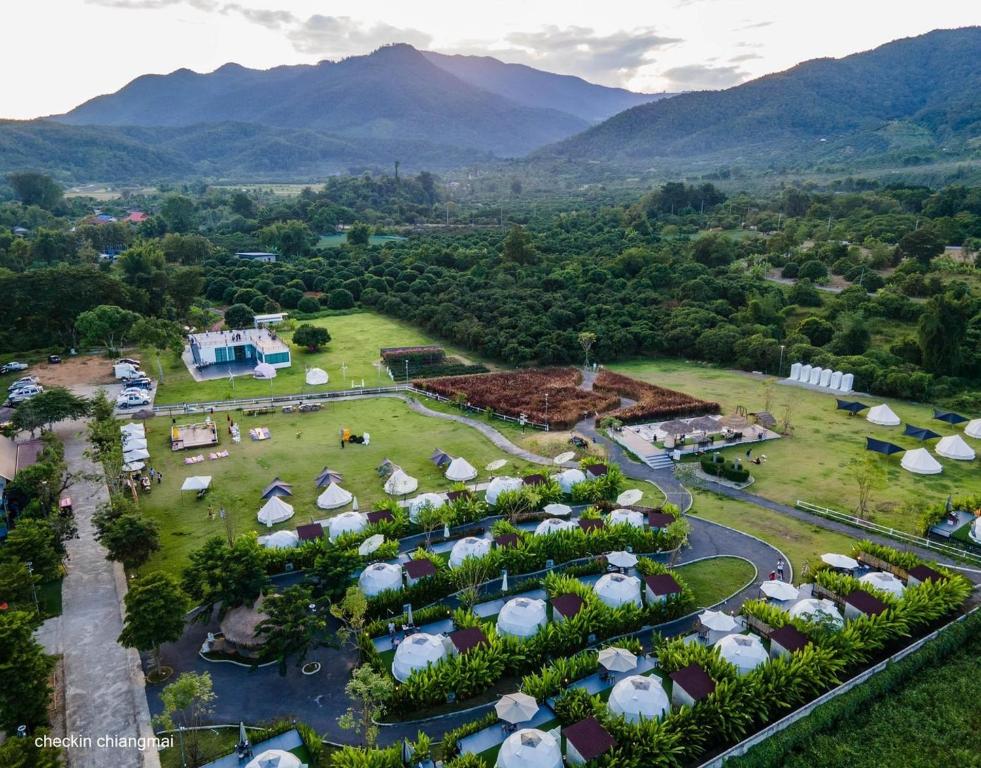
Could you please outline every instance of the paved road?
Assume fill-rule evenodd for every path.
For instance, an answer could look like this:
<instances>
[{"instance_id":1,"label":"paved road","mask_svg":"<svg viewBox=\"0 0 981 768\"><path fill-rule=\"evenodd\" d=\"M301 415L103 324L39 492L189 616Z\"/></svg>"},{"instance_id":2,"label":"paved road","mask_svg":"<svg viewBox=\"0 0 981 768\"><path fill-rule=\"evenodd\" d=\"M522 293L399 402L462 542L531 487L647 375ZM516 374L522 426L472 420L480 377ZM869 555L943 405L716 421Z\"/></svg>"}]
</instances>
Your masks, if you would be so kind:
<instances>
[{"instance_id":1,"label":"paved road","mask_svg":"<svg viewBox=\"0 0 981 768\"><path fill-rule=\"evenodd\" d=\"M119 646L117 639L122 627L122 600L126 592L126 581L122 566L105 560L105 550L96 540L91 518L98 507L108 501L108 493L101 476L101 469L83 454L88 446L82 423L65 424L59 435L64 440L66 460L71 471L93 478L78 481L70 488L79 536L68 543L67 574L63 584L63 614L40 629L37 636L50 652L63 654L65 689L65 719L67 735L93 738L93 746L67 750L68 768L159 768L159 756L152 747L141 752L135 747L97 747L95 740L104 736L133 739L153 736L144 688L144 678L137 653Z\"/></svg>"}]
</instances>

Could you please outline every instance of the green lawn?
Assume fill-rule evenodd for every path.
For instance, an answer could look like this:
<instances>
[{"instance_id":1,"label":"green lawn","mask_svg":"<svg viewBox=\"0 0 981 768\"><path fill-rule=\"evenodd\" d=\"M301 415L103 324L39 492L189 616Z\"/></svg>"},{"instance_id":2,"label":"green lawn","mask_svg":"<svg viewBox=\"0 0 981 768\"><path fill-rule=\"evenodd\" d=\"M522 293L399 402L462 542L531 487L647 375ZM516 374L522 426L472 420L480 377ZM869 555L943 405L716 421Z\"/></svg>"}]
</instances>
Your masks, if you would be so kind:
<instances>
[{"instance_id":1,"label":"green lawn","mask_svg":"<svg viewBox=\"0 0 981 768\"><path fill-rule=\"evenodd\" d=\"M43 582L37 585L36 590L41 615L45 619L58 616L62 613L62 579L59 578L51 581Z\"/></svg>"},{"instance_id":2,"label":"green lawn","mask_svg":"<svg viewBox=\"0 0 981 768\"><path fill-rule=\"evenodd\" d=\"M692 514L720 523L755 536L777 547L789 558L794 570L794 580L799 582L804 564L814 564L824 552L838 552L847 553L860 537L854 538L794 519L745 502L738 501L712 493L695 491Z\"/></svg>"},{"instance_id":3,"label":"green lawn","mask_svg":"<svg viewBox=\"0 0 981 768\"><path fill-rule=\"evenodd\" d=\"M793 437L768 442L754 451L767 455L767 464L749 467L756 480L751 492L792 505L799 499L847 512L854 511L857 497L857 483L847 477L849 462L866 457L865 436L872 436L908 448L921 447L915 439L901 437L902 427L883 427L870 424L863 416L851 417L835 408L834 396L776 383L777 379L677 360L635 361L611 367L616 371L721 403L724 413L732 413L739 405L751 412L764 409L766 382L772 383L770 410L780 421L788 404L792 410ZM887 471L887 486L873 493L874 522L916 532L918 515L903 511L903 504L912 500L921 505L944 500L948 494L981 493L981 476L976 463L939 459L945 471L937 476L914 475L900 468L900 455L878 458ZM861 400L871 406L886 401L903 421L932 429L942 435L963 431L932 419L932 409L927 405L865 396ZM724 451L731 459L742 454L744 449L735 448ZM980 452L981 441L964 438ZM925 447L932 449L934 442L928 442Z\"/></svg>"},{"instance_id":4,"label":"green lawn","mask_svg":"<svg viewBox=\"0 0 981 768\"><path fill-rule=\"evenodd\" d=\"M386 371L375 366L380 359L380 348L426 344L441 344L451 355L472 359L460 350L450 347L408 324L372 313L360 312L314 319L308 323L328 328L332 339L320 352L310 353L292 346L293 363L291 367L278 370L276 378L271 381L259 381L247 376L236 377L233 385L227 378L203 382L195 382L180 359L170 358L163 361L164 377L158 389L155 402L161 404L259 397L274 394L295 394L326 389L347 389L354 382L360 384L363 379L366 386L391 385L391 380ZM322 387L306 387L305 382L305 368L320 367L328 373L329 383ZM158 372L153 352L143 352L144 364L153 376ZM292 335L284 332L283 336L287 341ZM399 371L393 371L397 379Z\"/></svg>"},{"instance_id":5,"label":"green lawn","mask_svg":"<svg viewBox=\"0 0 981 768\"><path fill-rule=\"evenodd\" d=\"M347 243L347 233L337 233L329 235L323 235L318 239L317 247L339 247ZM405 241L407 238L393 235L370 235L369 240L369 244L374 245L382 245L392 242L396 243Z\"/></svg>"},{"instance_id":6,"label":"green lawn","mask_svg":"<svg viewBox=\"0 0 981 768\"><path fill-rule=\"evenodd\" d=\"M343 487L355 494L362 509L385 497L376 468L387 457L420 480L419 492L450 489L451 485L428 459L436 446L455 456L464 455L481 473L480 479L489 479L482 467L498 458L509 458L506 471L521 472L530 466L499 451L481 434L466 426L412 413L403 402L392 399L374 399L330 404L316 414L281 414L247 417L237 412L231 414L241 428L243 439L237 446L228 439L223 413L217 414L223 447L232 452L230 458L185 467L182 460L193 452L170 452L168 440L168 418L147 421L150 464L164 474L164 481L140 501L145 513L160 525L162 549L143 568L179 572L189 553L213 535L224 535L224 523L208 519L208 505L224 504L230 514L234 533L260 529L255 515L260 507L260 492L276 475L293 484L295 517L277 528L288 528L336 513L319 510L314 503L318 493L312 481L325 464L344 474ZM187 475L213 475L213 491L206 500L198 501L189 493L181 500L180 487ZM342 427L371 434L370 446L350 445L341 450L338 435ZM248 437L249 427L267 426L273 434L269 441L253 442Z\"/></svg>"},{"instance_id":7,"label":"green lawn","mask_svg":"<svg viewBox=\"0 0 981 768\"><path fill-rule=\"evenodd\" d=\"M675 569L680 577L691 587L695 595L696 603L699 607L708 607L725 599L735 592L741 589L756 578L755 569L751 563L735 557L719 557L680 566Z\"/></svg>"}]
</instances>

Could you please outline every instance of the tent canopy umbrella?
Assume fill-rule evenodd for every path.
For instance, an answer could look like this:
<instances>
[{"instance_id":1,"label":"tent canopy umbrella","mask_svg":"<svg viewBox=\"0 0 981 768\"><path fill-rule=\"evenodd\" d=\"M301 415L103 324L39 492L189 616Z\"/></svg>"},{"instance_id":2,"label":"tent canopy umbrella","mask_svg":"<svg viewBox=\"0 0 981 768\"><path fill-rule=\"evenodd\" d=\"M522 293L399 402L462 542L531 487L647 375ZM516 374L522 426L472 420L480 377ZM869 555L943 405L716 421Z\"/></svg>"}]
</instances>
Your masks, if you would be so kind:
<instances>
[{"instance_id":1,"label":"tent canopy umbrella","mask_svg":"<svg viewBox=\"0 0 981 768\"><path fill-rule=\"evenodd\" d=\"M821 560L825 563L835 568L847 570L856 570L859 566L858 561L846 555L834 553L825 553L821 555Z\"/></svg>"},{"instance_id":2,"label":"tent canopy umbrella","mask_svg":"<svg viewBox=\"0 0 981 768\"><path fill-rule=\"evenodd\" d=\"M608 647L601 650L598 655L598 663L611 672L626 672L637 668L637 659L636 655L626 649L618 647Z\"/></svg>"},{"instance_id":3,"label":"tent canopy umbrella","mask_svg":"<svg viewBox=\"0 0 981 768\"><path fill-rule=\"evenodd\" d=\"M631 568L637 565L638 559L634 554L624 551L614 551L607 554L606 557L608 563L618 568Z\"/></svg>"},{"instance_id":4,"label":"tent canopy umbrella","mask_svg":"<svg viewBox=\"0 0 981 768\"><path fill-rule=\"evenodd\" d=\"M508 459L501 459L495 460L489 463L485 467L485 471L496 471L504 467L508 463Z\"/></svg>"},{"instance_id":5,"label":"tent canopy umbrella","mask_svg":"<svg viewBox=\"0 0 981 768\"><path fill-rule=\"evenodd\" d=\"M566 517L571 515L572 509L570 506L559 503L552 503L542 507L545 514L557 517Z\"/></svg>"},{"instance_id":6,"label":"tent canopy umbrella","mask_svg":"<svg viewBox=\"0 0 981 768\"><path fill-rule=\"evenodd\" d=\"M760 587L761 591L769 598L780 601L795 600L799 598L799 590L788 582L777 580L769 580L762 582Z\"/></svg>"},{"instance_id":7,"label":"tent canopy umbrella","mask_svg":"<svg viewBox=\"0 0 981 768\"><path fill-rule=\"evenodd\" d=\"M575 451L567 451L560 454L553 458L553 463L557 465L561 465L574 459L575 457Z\"/></svg>"},{"instance_id":8,"label":"tent canopy umbrella","mask_svg":"<svg viewBox=\"0 0 981 768\"><path fill-rule=\"evenodd\" d=\"M628 506L636 504L643 498L643 492L638 489L629 489L624 491L617 497L616 502L619 505L624 506Z\"/></svg>"},{"instance_id":9,"label":"tent canopy umbrella","mask_svg":"<svg viewBox=\"0 0 981 768\"><path fill-rule=\"evenodd\" d=\"M502 696L495 705L495 710L499 718L504 721L513 724L527 721L536 715L540 707L534 698L526 694L518 692Z\"/></svg>"},{"instance_id":10,"label":"tent canopy umbrella","mask_svg":"<svg viewBox=\"0 0 981 768\"><path fill-rule=\"evenodd\" d=\"M736 630L739 625L733 616L720 611L705 610L698 618L699 623L706 629L711 631L726 632L730 632Z\"/></svg>"},{"instance_id":11,"label":"tent canopy umbrella","mask_svg":"<svg viewBox=\"0 0 981 768\"><path fill-rule=\"evenodd\" d=\"M360 556L367 556L378 550L385 540L383 534L374 534L366 539L359 545L358 552Z\"/></svg>"},{"instance_id":12,"label":"tent canopy umbrella","mask_svg":"<svg viewBox=\"0 0 981 768\"><path fill-rule=\"evenodd\" d=\"M185 479L182 485L181 490L182 492L187 491L197 492L209 488L212 482L212 476L190 476Z\"/></svg>"}]
</instances>

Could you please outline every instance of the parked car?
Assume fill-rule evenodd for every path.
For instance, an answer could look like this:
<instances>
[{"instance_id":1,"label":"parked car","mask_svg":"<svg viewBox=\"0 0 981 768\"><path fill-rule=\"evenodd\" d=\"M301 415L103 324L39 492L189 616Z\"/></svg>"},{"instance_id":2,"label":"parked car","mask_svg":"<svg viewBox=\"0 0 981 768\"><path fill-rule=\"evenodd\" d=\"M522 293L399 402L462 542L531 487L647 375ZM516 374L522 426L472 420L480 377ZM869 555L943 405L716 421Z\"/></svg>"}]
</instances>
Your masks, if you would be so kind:
<instances>
[{"instance_id":1,"label":"parked car","mask_svg":"<svg viewBox=\"0 0 981 768\"><path fill-rule=\"evenodd\" d=\"M150 397L149 391L145 389L137 387L125 387L121 390L120 394L136 394L142 397Z\"/></svg>"},{"instance_id":2,"label":"parked car","mask_svg":"<svg viewBox=\"0 0 981 768\"><path fill-rule=\"evenodd\" d=\"M125 408L145 406L150 404L150 398L145 392L139 391L130 391L121 393L117 398L116 406L120 408Z\"/></svg>"},{"instance_id":3,"label":"parked car","mask_svg":"<svg viewBox=\"0 0 981 768\"><path fill-rule=\"evenodd\" d=\"M39 384L39 379L35 376L25 376L13 381L8 387L8 392L25 387Z\"/></svg>"},{"instance_id":4,"label":"parked car","mask_svg":"<svg viewBox=\"0 0 981 768\"><path fill-rule=\"evenodd\" d=\"M5 374L25 370L29 367L26 363L16 361L12 361L0 366L0 374Z\"/></svg>"},{"instance_id":5,"label":"parked car","mask_svg":"<svg viewBox=\"0 0 981 768\"><path fill-rule=\"evenodd\" d=\"M123 380L123 388L136 388L148 390L152 388L152 380L147 377L140 377L136 378Z\"/></svg>"},{"instance_id":6,"label":"parked car","mask_svg":"<svg viewBox=\"0 0 981 768\"><path fill-rule=\"evenodd\" d=\"M59 355L48 355L48 364L59 364L63 361Z\"/></svg>"},{"instance_id":7,"label":"parked car","mask_svg":"<svg viewBox=\"0 0 981 768\"><path fill-rule=\"evenodd\" d=\"M19 388L8 394L7 404L13 406L17 405L34 397L44 391L42 386L37 385L31 385Z\"/></svg>"},{"instance_id":8,"label":"parked car","mask_svg":"<svg viewBox=\"0 0 981 768\"><path fill-rule=\"evenodd\" d=\"M115 365L130 365L138 369L141 365L141 361L137 359L129 358L121 358L116 361Z\"/></svg>"}]
</instances>

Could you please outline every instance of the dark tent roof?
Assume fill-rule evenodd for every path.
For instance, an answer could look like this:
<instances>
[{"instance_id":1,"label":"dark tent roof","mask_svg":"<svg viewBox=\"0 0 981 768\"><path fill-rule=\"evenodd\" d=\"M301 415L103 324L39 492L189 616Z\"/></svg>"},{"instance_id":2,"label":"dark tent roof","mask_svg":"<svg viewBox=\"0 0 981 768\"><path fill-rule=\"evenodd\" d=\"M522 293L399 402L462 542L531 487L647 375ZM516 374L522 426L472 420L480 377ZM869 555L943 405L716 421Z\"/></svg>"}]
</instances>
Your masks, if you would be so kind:
<instances>
[{"instance_id":1,"label":"dark tent roof","mask_svg":"<svg viewBox=\"0 0 981 768\"><path fill-rule=\"evenodd\" d=\"M343 478L341 473L332 470L325 466L315 480L317 487L327 487L331 482L335 482L339 483Z\"/></svg>"},{"instance_id":2,"label":"dark tent roof","mask_svg":"<svg viewBox=\"0 0 981 768\"><path fill-rule=\"evenodd\" d=\"M590 531L603 529L605 525L604 521L600 519L579 519L578 523L581 529L585 532L590 532Z\"/></svg>"},{"instance_id":3,"label":"dark tent roof","mask_svg":"<svg viewBox=\"0 0 981 768\"><path fill-rule=\"evenodd\" d=\"M300 541L305 541L318 539L323 537L324 533L324 529L320 523L311 523L298 526L297 525L296 532Z\"/></svg>"},{"instance_id":4,"label":"dark tent roof","mask_svg":"<svg viewBox=\"0 0 981 768\"><path fill-rule=\"evenodd\" d=\"M870 407L858 401L851 401L836 399L837 409L848 411L852 413L857 413Z\"/></svg>"},{"instance_id":5,"label":"dark tent roof","mask_svg":"<svg viewBox=\"0 0 981 768\"><path fill-rule=\"evenodd\" d=\"M527 486L535 486L544 484L546 481L546 477L542 474L537 473L525 476L522 480L523 484Z\"/></svg>"},{"instance_id":6,"label":"dark tent roof","mask_svg":"<svg viewBox=\"0 0 981 768\"><path fill-rule=\"evenodd\" d=\"M616 741L602 725L592 716L586 718L563 729L562 733L584 760L588 761L593 760L605 753L617 745Z\"/></svg>"},{"instance_id":7,"label":"dark tent roof","mask_svg":"<svg viewBox=\"0 0 981 768\"><path fill-rule=\"evenodd\" d=\"M517 534L513 533L506 533L494 538L494 543L499 547L503 548L515 546L517 545L519 540Z\"/></svg>"},{"instance_id":8,"label":"dark tent roof","mask_svg":"<svg viewBox=\"0 0 981 768\"><path fill-rule=\"evenodd\" d=\"M657 574L644 577L648 587L655 596L659 596L682 593L681 587L670 574Z\"/></svg>"},{"instance_id":9,"label":"dark tent roof","mask_svg":"<svg viewBox=\"0 0 981 768\"><path fill-rule=\"evenodd\" d=\"M950 424L956 424L968 421L966 417L951 411L941 411L935 409L933 419L940 420Z\"/></svg>"},{"instance_id":10,"label":"dark tent roof","mask_svg":"<svg viewBox=\"0 0 981 768\"><path fill-rule=\"evenodd\" d=\"M926 565L922 564L915 566L908 571L909 575L922 582L924 581L931 580L939 581L945 578L943 575Z\"/></svg>"},{"instance_id":11,"label":"dark tent roof","mask_svg":"<svg viewBox=\"0 0 981 768\"><path fill-rule=\"evenodd\" d=\"M462 498L469 498L473 496L472 492L468 490L460 490L456 491L450 491L446 493L447 501L452 502Z\"/></svg>"},{"instance_id":12,"label":"dark tent roof","mask_svg":"<svg viewBox=\"0 0 981 768\"><path fill-rule=\"evenodd\" d=\"M700 700L715 690L715 683L705 670L696 662L688 666L671 673L669 677L695 700Z\"/></svg>"},{"instance_id":13,"label":"dark tent roof","mask_svg":"<svg viewBox=\"0 0 981 768\"><path fill-rule=\"evenodd\" d=\"M268 499L274 496L292 496L292 484L284 482L277 475L265 488L261 494L261 499Z\"/></svg>"},{"instance_id":14,"label":"dark tent roof","mask_svg":"<svg viewBox=\"0 0 981 768\"><path fill-rule=\"evenodd\" d=\"M887 609L887 605L876 597L869 593L861 589L857 589L845 596L844 601L867 615L877 615L883 612Z\"/></svg>"},{"instance_id":15,"label":"dark tent roof","mask_svg":"<svg viewBox=\"0 0 981 768\"><path fill-rule=\"evenodd\" d=\"M665 528L676 520L675 516L665 513L652 510L647 513L648 525L652 528Z\"/></svg>"},{"instance_id":16,"label":"dark tent roof","mask_svg":"<svg viewBox=\"0 0 981 768\"><path fill-rule=\"evenodd\" d=\"M904 430L904 436L910 436L922 441L925 440L929 440L941 437L939 434L925 428L919 428L909 424L907 424Z\"/></svg>"},{"instance_id":17,"label":"dark tent roof","mask_svg":"<svg viewBox=\"0 0 981 768\"><path fill-rule=\"evenodd\" d=\"M390 522L394 520L392 512L386 509L371 511L366 514L366 519L369 524L375 524L381 522Z\"/></svg>"},{"instance_id":18,"label":"dark tent roof","mask_svg":"<svg viewBox=\"0 0 981 768\"><path fill-rule=\"evenodd\" d=\"M791 624L788 624L769 633L770 642L775 642L788 651L792 653L805 647L809 641L808 637Z\"/></svg>"},{"instance_id":19,"label":"dark tent roof","mask_svg":"<svg viewBox=\"0 0 981 768\"><path fill-rule=\"evenodd\" d=\"M590 464L585 468L587 473L596 477L602 476L608 474L608 467L604 464Z\"/></svg>"},{"instance_id":20,"label":"dark tent roof","mask_svg":"<svg viewBox=\"0 0 981 768\"><path fill-rule=\"evenodd\" d=\"M576 615L582 609L584 602L582 598L575 594L569 593L556 596L551 600L553 611L556 611L564 617L569 618Z\"/></svg>"},{"instance_id":21,"label":"dark tent roof","mask_svg":"<svg viewBox=\"0 0 981 768\"><path fill-rule=\"evenodd\" d=\"M457 630L449 634L449 637L459 653L463 654L476 647L488 643L487 637L480 628L466 628Z\"/></svg>"},{"instance_id":22,"label":"dark tent roof","mask_svg":"<svg viewBox=\"0 0 981 768\"><path fill-rule=\"evenodd\" d=\"M866 449L888 455L904 452L906 449L886 441L878 440L867 436L866 440L867 442Z\"/></svg>"},{"instance_id":23,"label":"dark tent roof","mask_svg":"<svg viewBox=\"0 0 981 768\"><path fill-rule=\"evenodd\" d=\"M768 411L759 411L754 414L755 419L757 424L766 428L771 429L776 426L777 422L776 418Z\"/></svg>"},{"instance_id":24,"label":"dark tent roof","mask_svg":"<svg viewBox=\"0 0 981 768\"><path fill-rule=\"evenodd\" d=\"M436 567L431 561L424 558L410 560L403 565L403 569L409 578L416 579L431 576L436 574Z\"/></svg>"},{"instance_id":25,"label":"dark tent roof","mask_svg":"<svg viewBox=\"0 0 981 768\"><path fill-rule=\"evenodd\" d=\"M432 452L430 459L437 467L442 467L452 462L452 456L438 448Z\"/></svg>"}]
</instances>

